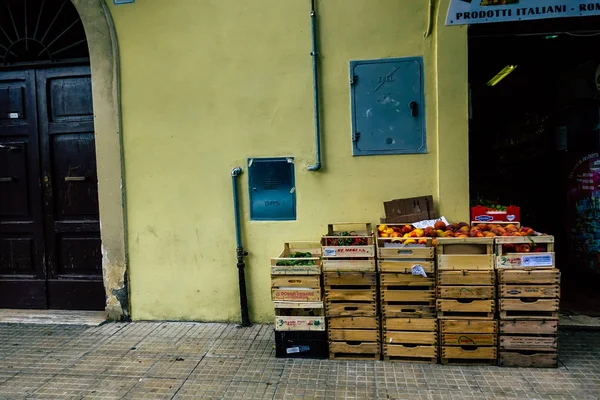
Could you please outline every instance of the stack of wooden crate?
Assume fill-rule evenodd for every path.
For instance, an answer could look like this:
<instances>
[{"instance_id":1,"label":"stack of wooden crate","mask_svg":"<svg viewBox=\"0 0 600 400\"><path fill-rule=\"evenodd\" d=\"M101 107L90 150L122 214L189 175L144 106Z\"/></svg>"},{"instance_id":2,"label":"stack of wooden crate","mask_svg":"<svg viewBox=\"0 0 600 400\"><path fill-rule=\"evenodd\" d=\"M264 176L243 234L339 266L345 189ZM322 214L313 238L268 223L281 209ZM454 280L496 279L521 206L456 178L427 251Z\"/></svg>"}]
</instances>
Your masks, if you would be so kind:
<instances>
[{"instance_id":1,"label":"stack of wooden crate","mask_svg":"<svg viewBox=\"0 0 600 400\"><path fill-rule=\"evenodd\" d=\"M383 353L385 361L436 363L438 354L437 320L435 313L435 274L434 251L431 238L393 238L377 236L378 263L380 287L381 316L383 331ZM378 226L378 232L382 230L382 226ZM407 244L407 242L418 242L413 244Z\"/></svg>"},{"instance_id":2,"label":"stack of wooden crate","mask_svg":"<svg viewBox=\"0 0 600 400\"><path fill-rule=\"evenodd\" d=\"M497 359L497 320L495 320L495 296L494 238L437 238L437 245L437 313L439 321L441 364L495 364Z\"/></svg>"},{"instance_id":3,"label":"stack of wooden crate","mask_svg":"<svg viewBox=\"0 0 600 400\"><path fill-rule=\"evenodd\" d=\"M323 271L323 278L325 289L325 300L329 339L329 355L331 359L362 360L369 359L380 360L380 328L377 303L377 281L375 263L375 245L371 224L330 224L326 235L322 237Z\"/></svg>"},{"instance_id":4,"label":"stack of wooden crate","mask_svg":"<svg viewBox=\"0 0 600 400\"><path fill-rule=\"evenodd\" d=\"M276 357L326 358L328 345L326 331L321 281L321 248L319 243L304 242L284 243L284 248L279 257L271 258L271 288L275 311L276 351Z\"/></svg>"},{"instance_id":5,"label":"stack of wooden crate","mask_svg":"<svg viewBox=\"0 0 600 400\"><path fill-rule=\"evenodd\" d=\"M496 237L496 249L499 287L498 287L500 322L499 351L499 365L514 367L557 367L557 343L560 288L560 271L555 267L554 256L554 240L553 236L545 236L505 237Z\"/></svg>"}]
</instances>

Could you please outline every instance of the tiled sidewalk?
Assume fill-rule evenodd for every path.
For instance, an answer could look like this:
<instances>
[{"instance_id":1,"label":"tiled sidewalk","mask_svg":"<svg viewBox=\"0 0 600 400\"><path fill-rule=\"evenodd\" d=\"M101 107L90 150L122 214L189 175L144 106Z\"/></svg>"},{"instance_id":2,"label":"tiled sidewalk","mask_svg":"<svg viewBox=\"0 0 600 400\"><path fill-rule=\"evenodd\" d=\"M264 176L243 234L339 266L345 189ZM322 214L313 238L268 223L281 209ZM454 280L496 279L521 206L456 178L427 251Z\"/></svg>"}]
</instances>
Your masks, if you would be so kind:
<instances>
[{"instance_id":1,"label":"tiled sidewalk","mask_svg":"<svg viewBox=\"0 0 600 400\"><path fill-rule=\"evenodd\" d=\"M165 323L113 323L93 328L76 326L0 325L0 399L107 399L112 398L149 399L196 399L200 398L239 399L353 398L368 399L600 399L600 332L565 332L560 335L560 369L520 369L489 367L463 367L375 362L353 362L275 359L273 326L258 326L242 329L230 324Z\"/></svg>"}]
</instances>

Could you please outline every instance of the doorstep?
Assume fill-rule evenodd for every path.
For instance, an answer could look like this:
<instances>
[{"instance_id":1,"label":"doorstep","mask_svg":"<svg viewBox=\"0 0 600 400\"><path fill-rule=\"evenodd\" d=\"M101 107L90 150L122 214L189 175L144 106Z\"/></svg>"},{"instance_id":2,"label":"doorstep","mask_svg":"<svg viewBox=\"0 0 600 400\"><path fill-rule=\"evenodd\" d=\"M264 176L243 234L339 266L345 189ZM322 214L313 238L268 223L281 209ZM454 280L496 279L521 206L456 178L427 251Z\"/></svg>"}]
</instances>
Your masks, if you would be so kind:
<instances>
[{"instance_id":1,"label":"doorstep","mask_svg":"<svg viewBox=\"0 0 600 400\"><path fill-rule=\"evenodd\" d=\"M105 311L87 311L65 310L40 310L18 309L0 309L0 323L21 324L61 325L75 325L98 326L106 321Z\"/></svg>"},{"instance_id":2,"label":"doorstep","mask_svg":"<svg viewBox=\"0 0 600 400\"><path fill-rule=\"evenodd\" d=\"M600 317L596 317L579 314L563 314L561 313L559 317L559 327L566 329L581 329L600 330Z\"/></svg>"}]
</instances>

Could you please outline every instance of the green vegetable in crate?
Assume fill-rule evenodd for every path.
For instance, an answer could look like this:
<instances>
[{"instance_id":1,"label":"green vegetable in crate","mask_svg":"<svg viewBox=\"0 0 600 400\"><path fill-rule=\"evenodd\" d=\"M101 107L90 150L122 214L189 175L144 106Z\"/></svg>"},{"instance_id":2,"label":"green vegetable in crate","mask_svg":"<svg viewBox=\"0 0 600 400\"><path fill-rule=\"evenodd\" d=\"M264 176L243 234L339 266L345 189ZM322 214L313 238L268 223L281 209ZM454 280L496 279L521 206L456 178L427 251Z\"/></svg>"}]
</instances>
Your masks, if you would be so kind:
<instances>
[{"instance_id":1,"label":"green vegetable in crate","mask_svg":"<svg viewBox=\"0 0 600 400\"><path fill-rule=\"evenodd\" d=\"M314 260L302 260L302 258L309 258L313 255L309 252L293 252L288 258L299 258L296 260L281 260L276 263L277 266L302 266L315 265Z\"/></svg>"}]
</instances>

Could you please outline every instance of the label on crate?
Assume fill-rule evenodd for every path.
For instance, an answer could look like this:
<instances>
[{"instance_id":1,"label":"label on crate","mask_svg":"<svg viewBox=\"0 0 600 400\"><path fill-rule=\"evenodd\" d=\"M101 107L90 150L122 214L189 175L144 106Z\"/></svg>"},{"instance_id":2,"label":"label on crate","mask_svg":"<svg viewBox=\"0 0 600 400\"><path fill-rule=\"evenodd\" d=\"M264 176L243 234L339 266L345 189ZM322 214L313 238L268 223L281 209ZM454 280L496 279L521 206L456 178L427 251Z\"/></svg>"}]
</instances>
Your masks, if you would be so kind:
<instances>
[{"instance_id":1,"label":"label on crate","mask_svg":"<svg viewBox=\"0 0 600 400\"><path fill-rule=\"evenodd\" d=\"M550 267L554 265L553 254L537 254L535 255L517 255L513 256L509 255L500 257L498 268L515 267L539 267L550 266Z\"/></svg>"},{"instance_id":2,"label":"label on crate","mask_svg":"<svg viewBox=\"0 0 600 400\"><path fill-rule=\"evenodd\" d=\"M298 346L294 347L291 347L286 349L286 353L289 354L299 353L304 352L310 351L310 347L308 346Z\"/></svg>"},{"instance_id":3,"label":"label on crate","mask_svg":"<svg viewBox=\"0 0 600 400\"><path fill-rule=\"evenodd\" d=\"M347 247L333 248L323 248L323 257L334 257L338 256L357 257L363 257L372 255L372 248L361 247L359 246L353 247L352 245Z\"/></svg>"},{"instance_id":4,"label":"label on crate","mask_svg":"<svg viewBox=\"0 0 600 400\"><path fill-rule=\"evenodd\" d=\"M332 248L325 248L323 254L324 257L333 257L337 255L337 253L336 249Z\"/></svg>"},{"instance_id":5,"label":"label on crate","mask_svg":"<svg viewBox=\"0 0 600 400\"><path fill-rule=\"evenodd\" d=\"M526 255L522 256L522 265L525 267L554 266L553 257L550 253L546 255Z\"/></svg>"},{"instance_id":6,"label":"label on crate","mask_svg":"<svg viewBox=\"0 0 600 400\"><path fill-rule=\"evenodd\" d=\"M424 269L422 265L418 264L415 264L412 268L412 275L422 276L426 278L427 278L427 276Z\"/></svg>"}]
</instances>

